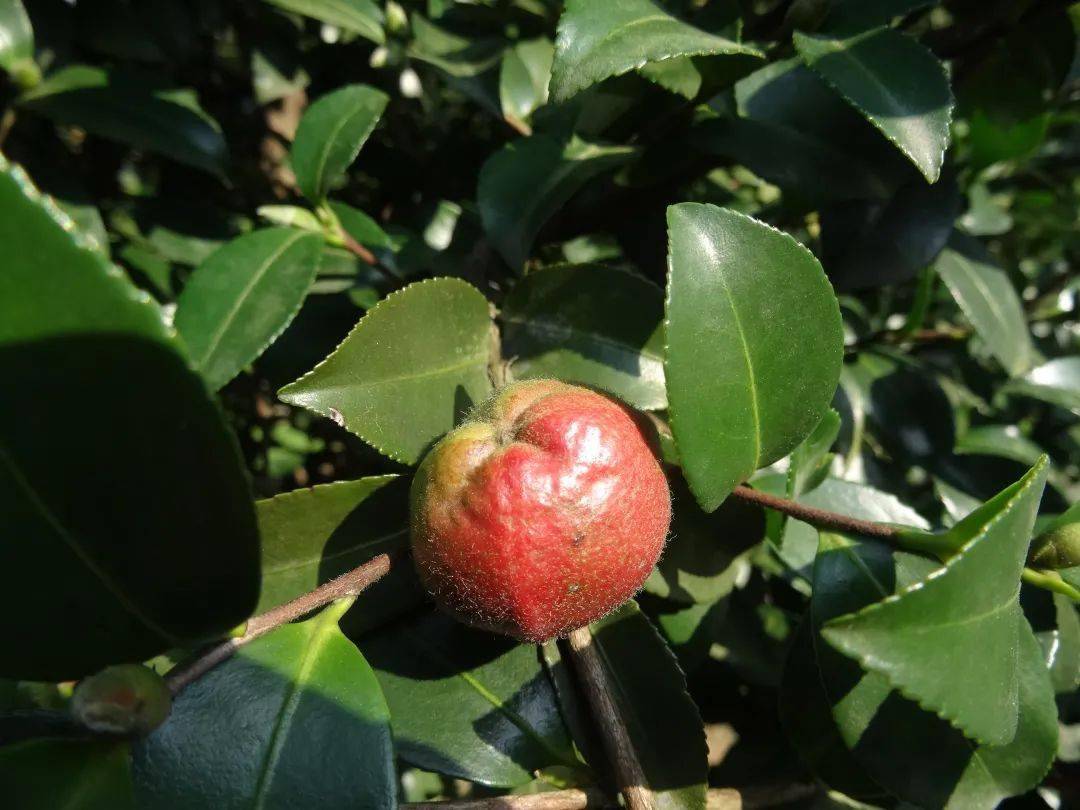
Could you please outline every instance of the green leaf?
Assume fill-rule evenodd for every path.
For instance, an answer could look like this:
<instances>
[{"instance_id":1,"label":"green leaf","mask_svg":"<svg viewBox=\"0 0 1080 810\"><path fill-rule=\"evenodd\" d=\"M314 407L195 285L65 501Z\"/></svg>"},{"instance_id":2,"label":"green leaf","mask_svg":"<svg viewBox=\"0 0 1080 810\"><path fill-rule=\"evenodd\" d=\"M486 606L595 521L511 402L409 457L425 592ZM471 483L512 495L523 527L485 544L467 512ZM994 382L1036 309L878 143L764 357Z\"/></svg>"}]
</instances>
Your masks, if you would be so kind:
<instances>
[{"instance_id":1,"label":"green leaf","mask_svg":"<svg viewBox=\"0 0 1080 810\"><path fill-rule=\"evenodd\" d=\"M671 92L690 100L694 99L698 94L702 85L702 76L691 57L682 56L645 64L638 71L641 76Z\"/></svg>"},{"instance_id":2,"label":"green leaf","mask_svg":"<svg viewBox=\"0 0 1080 810\"><path fill-rule=\"evenodd\" d=\"M959 454L998 456L1011 459L1027 466L1035 465L1044 453L1038 444L1023 436L1015 425L984 424L968 429L957 442L955 452Z\"/></svg>"},{"instance_id":3,"label":"green leaf","mask_svg":"<svg viewBox=\"0 0 1080 810\"><path fill-rule=\"evenodd\" d=\"M391 248L391 239L377 222L364 212L344 203L331 201L328 206L338 218L346 232L362 245L371 249Z\"/></svg>"},{"instance_id":4,"label":"green leaf","mask_svg":"<svg viewBox=\"0 0 1080 810\"><path fill-rule=\"evenodd\" d=\"M696 203L684 203L668 207L669 239L665 369L672 430L680 453L684 473L702 508L712 512L738 483L793 450L815 427L827 409L839 376L843 341L837 301L815 257L790 236L734 211Z\"/></svg>"},{"instance_id":5,"label":"green leaf","mask_svg":"<svg viewBox=\"0 0 1080 810\"><path fill-rule=\"evenodd\" d=\"M539 660L536 647L471 629L439 612L428 611L417 617L388 627L384 632L364 638L360 646L376 671L391 710L397 754L415 766L488 785L508 787L524 784L532 780L534 771L553 765L578 767L565 726L560 717L552 687Z\"/></svg>"},{"instance_id":6,"label":"green leaf","mask_svg":"<svg viewBox=\"0 0 1080 810\"><path fill-rule=\"evenodd\" d=\"M930 5L936 5L937 0L833 0L822 28L830 32L854 32L889 24L893 19Z\"/></svg>"},{"instance_id":7,"label":"green leaf","mask_svg":"<svg viewBox=\"0 0 1080 810\"><path fill-rule=\"evenodd\" d=\"M744 58L762 56L759 51L694 27L673 16L661 5L653 0L622 0L616 3L590 0L568 0L558 25L555 54L551 82L551 93L554 101L564 101L592 85L605 79L624 74L649 62L656 62L681 56L708 55L739 55Z\"/></svg>"},{"instance_id":8,"label":"green leaf","mask_svg":"<svg viewBox=\"0 0 1080 810\"><path fill-rule=\"evenodd\" d=\"M200 810L207 807L252 808L285 807L351 808L397 808L389 712L375 676L359 650L338 630L337 622L351 599L331 605L309 621L285 625L250 643L188 687L176 699L170 719L152 735L134 745L135 790L139 806L171 810Z\"/></svg>"},{"instance_id":9,"label":"green leaf","mask_svg":"<svg viewBox=\"0 0 1080 810\"><path fill-rule=\"evenodd\" d=\"M261 354L282 333L298 312L316 274L323 242L319 235L291 228L268 228L244 235L228 243L205 260L189 278L177 302L175 325L197 367L213 390L221 388Z\"/></svg>"},{"instance_id":10,"label":"green leaf","mask_svg":"<svg viewBox=\"0 0 1080 810\"><path fill-rule=\"evenodd\" d=\"M1017 729L1018 695L1018 627L1021 616L1018 600L1020 576L1046 477L1045 459L1023 478L936 539L936 547L956 550L940 572L860 611L831 620L822 630L823 637L840 652L857 660L866 670L881 674L903 694L936 713L979 742L997 746L1010 742Z\"/></svg>"},{"instance_id":11,"label":"green leaf","mask_svg":"<svg viewBox=\"0 0 1080 810\"><path fill-rule=\"evenodd\" d=\"M258 536L248 488L232 434L153 303L79 236L24 177L0 158L0 241L11 251L0 277L0 371L6 396L0 398L0 563L0 609L21 619L4 625L0 647L0 675L37 680L71 680L116 662L143 660L174 646L191 644L229 629L249 615L258 595Z\"/></svg>"},{"instance_id":12,"label":"green leaf","mask_svg":"<svg viewBox=\"0 0 1080 810\"><path fill-rule=\"evenodd\" d=\"M547 102L549 81L554 50L551 42L546 37L517 42L503 54L498 85L503 116L521 121L527 120L533 111Z\"/></svg>"},{"instance_id":13,"label":"green leaf","mask_svg":"<svg viewBox=\"0 0 1080 810\"><path fill-rule=\"evenodd\" d=\"M614 700L627 726L632 743L640 761L646 784L654 794L654 806L659 810L705 810L707 778L706 746L699 712L686 691L685 679L673 655L649 621L632 600L608 616L592 624L593 640L604 664Z\"/></svg>"},{"instance_id":14,"label":"green leaf","mask_svg":"<svg viewBox=\"0 0 1080 810\"><path fill-rule=\"evenodd\" d=\"M0 0L0 67L9 73L17 76L20 71L28 69L36 74L37 69L33 62L34 52L34 33L28 16L21 0Z\"/></svg>"},{"instance_id":15,"label":"green leaf","mask_svg":"<svg viewBox=\"0 0 1080 810\"><path fill-rule=\"evenodd\" d=\"M379 45L385 42L385 35L382 27L384 16L378 5L372 0L265 0L271 5L327 23L358 34Z\"/></svg>"},{"instance_id":16,"label":"green leaf","mask_svg":"<svg viewBox=\"0 0 1080 810\"><path fill-rule=\"evenodd\" d=\"M749 565L745 553L765 537L765 522L761 509L733 499L726 500L714 513L705 513L698 506L682 478L676 476L671 483L673 502L673 522L663 555L644 586L647 592L682 604L713 603L730 593L739 578L747 573Z\"/></svg>"},{"instance_id":17,"label":"green leaf","mask_svg":"<svg viewBox=\"0 0 1080 810\"><path fill-rule=\"evenodd\" d=\"M1004 393L1029 397L1055 405L1080 415L1080 357L1073 356L1057 358L1036 367L1022 377L1012 381L1002 389Z\"/></svg>"},{"instance_id":18,"label":"green leaf","mask_svg":"<svg viewBox=\"0 0 1080 810\"><path fill-rule=\"evenodd\" d=\"M913 39L888 28L880 28L843 39L794 32L793 41L801 57L906 155L931 184L939 178L945 150L949 143L949 127L954 102L944 67L931 53Z\"/></svg>"},{"instance_id":19,"label":"green leaf","mask_svg":"<svg viewBox=\"0 0 1080 810\"><path fill-rule=\"evenodd\" d=\"M786 478L786 497L794 498L805 492L818 486L827 474L833 456L829 452L839 433L841 425L841 420L838 412L830 408L825 413L821 420L811 433L792 453Z\"/></svg>"},{"instance_id":20,"label":"green leaf","mask_svg":"<svg viewBox=\"0 0 1080 810\"><path fill-rule=\"evenodd\" d=\"M111 741L98 742L52 739L37 739L0 748L0 782L4 787L4 801L8 807L25 810L135 810L128 743Z\"/></svg>"},{"instance_id":21,"label":"green leaf","mask_svg":"<svg viewBox=\"0 0 1080 810\"><path fill-rule=\"evenodd\" d=\"M1005 271L998 267L987 251L973 239L954 237L951 245L942 252L935 263L935 269L945 282L962 311L1010 376L1018 376L1029 370L1038 357L1029 332L1019 296Z\"/></svg>"},{"instance_id":22,"label":"green leaf","mask_svg":"<svg viewBox=\"0 0 1080 810\"><path fill-rule=\"evenodd\" d=\"M299 596L381 554L395 552L408 545L408 479L389 475L336 482L286 493L256 503L262 542L262 588L256 613L262 613ZM422 601L422 593L412 567L406 562L392 567L389 574L369 588L341 622L347 632L377 625Z\"/></svg>"},{"instance_id":23,"label":"green leaf","mask_svg":"<svg viewBox=\"0 0 1080 810\"><path fill-rule=\"evenodd\" d=\"M517 283L501 308L503 355L513 358L514 378L547 377L594 386L607 391L642 409L659 409L667 406L663 374L663 292L644 277L601 266L555 266L528 274Z\"/></svg>"},{"instance_id":24,"label":"green leaf","mask_svg":"<svg viewBox=\"0 0 1080 810\"><path fill-rule=\"evenodd\" d=\"M504 43L500 38L492 37L468 38L454 33L434 24L419 14L414 13L411 17L413 40L408 49L409 55L436 67L455 79L473 79L492 70L499 62L505 49Z\"/></svg>"},{"instance_id":25,"label":"green leaf","mask_svg":"<svg viewBox=\"0 0 1080 810\"><path fill-rule=\"evenodd\" d=\"M301 190L308 199L316 203L321 202L333 185L351 165L378 122L389 100L385 93L366 85L349 85L322 96L306 110L298 126L290 155L291 163Z\"/></svg>"},{"instance_id":26,"label":"green leaf","mask_svg":"<svg viewBox=\"0 0 1080 810\"><path fill-rule=\"evenodd\" d=\"M93 134L167 157L186 165L221 176L226 172L227 146L217 123L198 106L192 92L164 87L146 77L128 72L110 72L93 66L73 65L56 72L19 99L19 106L45 116L60 124L77 126Z\"/></svg>"},{"instance_id":27,"label":"green leaf","mask_svg":"<svg viewBox=\"0 0 1080 810\"><path fill-rule=\"evenodd\" d=\"M420 281L388 296L367 313L334 352L304 376L280 390L280 398L330 418L389 457L405 463L416 463L433 441L452 428L457 417L488 395L491 385L487 375L491 323L488 302L475 288L457 279L445 278Z\"/></svg>"},{"instance_id":28,"label":"green leaf","mask_svg":"<svg viewBox=\"0 0 1080 810\"><path fill-rule=\"evenodd\" d=\"M903 282L913 278L929 264L945 246L961 208L961 196L954 177L945 174L936 184L928 185L919 177L898 188L888 201L851 202L826 209L821 215L823 262L830 279L839 290L855 290Z\"/></svg>"},{"instance_id":29,"label":"green leaf","mask_svg":"<svg viewBox=\"0 0 1080 810\"><path fill-rule=\"evenodd\" d=\"M520 269L528 257L534 240L542 225L591 179L627 163L637 152L633 147L589 143L576 136L566 143L546 135L535 135L511 143L488 158L480 172L477 200L484 227L492 243L512 268Z\"/></svg>"},{"instance_id":30,"label":"green leaf","mask_svg":"<svg viewBox=\"0 0 1080 810\"><path fill-rule=\"evenodd\" d=\"M862 671L855 662L837 653L811 631L809 651L814 663L800 663L790 658L786 678L811 677L822 687L785 681L785 691L793 688L807 700L816 693L826 706L785 702L788 711L797 707L802 719L821 718L823 710L832 716L833 724L814 722L797 737L804 757L813 762L818 773L837 789L852 790L851 778L858 778L861 788L879 796L884 793L921 807L960 810L975 807L993 807L1006 797L1026 792L1041 781L1053 759L1057 740L1056 712L1050 682L1039 645L1022 616L1018 616L1018 691L1019 721L1013 740L1002 746L975 745L947 722L891 690L888 681L879 674ZM934 575L936 562L871 540L852 540L824 534L815 570L810 616L814 628L896 592L901 592ZM863 768L862 774L852 768L852 760ZM984 659L980 657L970 665L977 668Z\"/></svg>"}]
</instances>

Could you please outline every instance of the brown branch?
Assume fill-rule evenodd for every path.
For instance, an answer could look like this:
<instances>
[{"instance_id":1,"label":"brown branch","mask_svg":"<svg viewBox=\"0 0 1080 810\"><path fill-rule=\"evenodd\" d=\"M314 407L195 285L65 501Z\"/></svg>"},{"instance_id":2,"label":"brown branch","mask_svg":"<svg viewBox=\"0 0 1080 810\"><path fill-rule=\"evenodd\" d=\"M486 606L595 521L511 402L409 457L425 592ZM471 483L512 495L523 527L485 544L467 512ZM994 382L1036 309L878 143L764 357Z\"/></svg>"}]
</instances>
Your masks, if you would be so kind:
<instances>
[{"instance_id":1,"label":"brown branch","mask_svg":"<svg viewBox=\"0 0 1080 810\"><path fill-rule=\"evenodd\" d=\"M571 632L567 639L573 662L599 729L620 791L629 810L653 810L655 804L624 719L614 699L605 668L589 627L585 626Z\"/></svg>"},{"instance_id":2,"label":"brown branch","mask_svg":"<svg viewBox=\"0 0 1080 810\"><path fill-rule=\"evenodd\" d=\"M367 264L385 271L386 269L372 252L366 247L360 243L342 228L341 236L345 247L347 249Z\"/></svg>"},{"instance_id":3,"label":"brown branch","mask_svg":"<svg viewBox=\"0 0 1080 810\"><path fill-rule=\"evenodd\" d=\"M756 490L741 484L732 492L732 496L746 502L772 509L821 529L862 535L892 540L899 537L900 530L886 524L863 520L807 505Z\"/></svg>"},{"instance_id":4,"label":"brown branch","mask_svg":"<svg viewBox=\"0 0 1080 810\"><path fill-rule=\"evenodd\" d=\"M403 810L607 810L620 807L617 802L596 789L582 789L576 788L529 795L508 795L490 798L411 803L401 804ZM706 810L760 810L814 796L818 791L817 786L806 784L793 784L777 788L748 789L741 792L732 788L718 788L707 790Z\"/></svg>"},{"instance_id":5,"label":"brown branch","mask_svg":"<svg viewBox=\"0 0 1080 810\"><path fill-rule=\"evenodd\" d=\"M174 696L217 665L229 659L239 648L260 637L333 601L358 594L387 574L390 569L391 560L387 554L381 554L364 564L285 604L250 619L242 636L224 640L212 646L190 661L177 665L163 677Z\"/></svg>"}]
</instances>

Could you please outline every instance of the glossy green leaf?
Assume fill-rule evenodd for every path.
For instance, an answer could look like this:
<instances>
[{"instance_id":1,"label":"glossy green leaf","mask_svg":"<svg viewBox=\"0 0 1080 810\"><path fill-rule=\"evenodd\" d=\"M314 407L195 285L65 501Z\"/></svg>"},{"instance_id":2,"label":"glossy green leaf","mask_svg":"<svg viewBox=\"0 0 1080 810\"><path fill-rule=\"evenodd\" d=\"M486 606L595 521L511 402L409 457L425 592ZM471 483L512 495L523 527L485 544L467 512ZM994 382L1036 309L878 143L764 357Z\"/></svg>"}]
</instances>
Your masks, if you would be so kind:
<instances>
[{"instance_id":1,"label":"glossy green leaf","mask_svg":"<svg viewBox=\"0 0 1080 810\"><path fill-rule=\"evenodd\" d=\"M667 406L663 373L663 291L643 277L623 271L598 266L568 266L551 267L525 275L515 286L501 308L503 355L513 359L513 371L515 378L548 377L590 385L607 391L642 409L658 409Z\"/></svg>"},{"instance_id":2,"label":"glossy green leaf","mask_svg":"<svg viewBox=\"0 0 1080 810\"><path fill-rule=\"evenodd\" d=\"M405 547L408 541L408 479L392 476L373 476L352 481L341 481L286 493L256 503L262 542L262 586L257 613L261 613L297 597L383 553L393 553ZM350 633L362 622L369 625L417 604L419 593L411 565L394 565L390 573L368 590L341 622Z\"/></svg>"},{"instance_id":3,"label":"glossy green leaf","mask_svg":"<svg viewBox=\"0 0 1080 810\"><path fill-rule=\"evenodd\" d=\"M935 270L945 282L959 306L993 354L1011 376L1018 376L1030 369L1037 357L1019 296L1005 271L998 267L985 249L974 240L954 238L952 244L941 253L935 263Z\"/></svg>"},{"instance_id":4,"label":"glossy green leaf","mask_svg":"<svg viewBox=\"0 0 1080 810\"><path fill-rule=\"evenodd\" d=\"M298 126L290 155L291 163L301 190L308 199L317 203L323 200L333 185L351 165L378 122L389 100L385 93L366 85L349 85L322 96L306 110Z\"/></svg>"},{"instance_id":5,"label":"glossy green leaf","mask_svg":"<svg viewBox=\"0 0 1080 810\"><path fill-rule=\"evenodd\" d=\"M138 806L172 810L202 810L208 807L249 808L397 808L389 711L374 674L357 648L344 637L336 624L349 601L333 604L308 621L286 625L251 643L188 687L177 697L169 721L133 748L135 785Z\"/></svg>"},{"instance_id":6,"label":"glossy green leaf","mask_svg":"<svg viewBox=\"0 0 1080 810\"><path fill-rule=\"evenodd\" d=\"M244 235L225 245L206 259L189 278L177 302L175 325L195 365L212 389L219 389L259 356L282 333L298 312L316 274L323 243L320 235L291 228L268 228Z\"/></svg>"},{"instance_id":7,"label":"glossy green leaf","mask_svg":"<svg viewBox=\"0 0 1080 810\"><path fill-rule=\"evenodd\" d=\"M832 786L857 793L852 787L869 792L868 799L884 793L924 808L993 808L1005 797L1025 792L1041 780L1053 759L1057 740L1056 712L1050 682L1039 645L1022 616L1018 616L1018 692L1019 722L1012 740L1003 746L976 745L955 728L894 691L882 675L865 672L811 632L811 644L800 652L813 655L814 663L789 661L787 677L814 677L824 692L809 684L784 684L806 699L825 699L826 706L801 703L801 719L819 719L797 737L803 754ZM814 628L896 592L903 592L921 582L934 581L936 562L871 540L851 540L824 534L814 573L814 587L810 616ZM833 725L820 723L823 711L832 715ZM853 761L862 767L862 773L852 767Z\"/></svg>"},{"instance_id":8,"label":"glossy green leaf","mask_svg":"<svg viewBox=\"0 0 1080 810\"><path fill-rule=\"evenodd\" d=\"M309 17L356 33L378 44L385 42L385 35L382 27L384 16L379 6L372 0L265 0L269 3L282 9Z\"/></svg>"},{"instance_id":9,"label":"glossy green leaf","mask_svg":"<svg viewBox=\"0 0 1080 810\"><path fill-rule=\"evenodd\" d=\"M605 665L614 700L626 724L647 784L654 795L654 806L660 810L705 810L707 778L706 746L699 712L686 692L685 679L672 653L634 602L630 601L608 616L592 624L593 640Z\"/></svg>"},{"instance_id":10,"label":"glossy green leaf","mask_svg":"<svg viewBox=\"0 0 1080 810\"><path fill-rule=\"evenodd\" d=\"M913 39L888 28L880 28L843 39L795 32L792 39L801 57L906 155L931 184L938 179L949 137L953 98L943 65L927 50Z\"/></svg>"},{"instance_id":11,"label":"glossy green leaf","mask_svg":"<svg viewBox=\"0 0 1080 810\"><path fill-rule=\"evenodd\" d=\"M702 75L690 57L682 56L645 64L638 71L641 76L671 92L690 100L694 99L700 91L703 81Z\"/></svg>"},{"instance_id":12,"label":"glossy green leaf","mask_svg":"<svg viewBox=\"0 0 1080 810\"><path fill-rule=\"evenodd\" d=\"M551 83L552 98L561 102L602 80L624 74L645 64L682 56L705 55L739 55L744 58L761 56L759 51L694 27L673 16L659 3L652 0L619 0L615 2L596 2L592 0L568 0L559 21Z\"/></svg>"},{"instance_id":13,"label":"glossy green leaf","mask_svg":"<svg viewBox=\"0 0 1080 810\"><path fill-rule=\"evenodd\" d=\"M934 259L946 244L961 206L961 196L954 177L946 175L931 186L918 177L901 187L886 201L850 202L826 209L821 215L823 262L830 279L839 290L856 290L903 282L912 279Z\"/></svg>"},{"instance_id":14,"label":"glossy green leaf","mask_svg":"<svg viewBox=\"0 0 1080 810\"><path fill-rule=\"evenodd\" d=\"M130 754L128 743L111 741L94 742L53 739L37 739L0 748L0 783L3 787L4 805L22 810L135 810L132 786Z\"/></svg>"},{"instance_id":15,"label":"glossy green leaf","mask_svg":"<svg viewBox=\"0 0 1080 810\"><path fill-rule=\"evenodd\" d=\"M665 368L672 430L680 452L683 470L700 504L708 511L715 509L739 482L793 450L819 423L833 395L841 366L842 340L838 303L814 255L789 236L734 211L696 203L682 203L668 208L669 245Z\"/></svg>"},{"instance_id":16,"label":"glossy green leaf","mask_svg":"<svg viewBox=\"0 0 1080 810\"><path fill-rule=\"evenodd\" d=\"M590 143L575 136L567 144L544 134L512 142L489 158L481 169L477 194L477 201L484 227L492 243L512 268L520 269L528 257L534 240L542 225L592 178L626 164L635 154L635 148ZM521 194L523 189L530 189L528 194Z\"/></svg>"},{"instance_id":17,"label":"glossy green leaf","mask_svg":"<svg viewBox=\"0 0 1080 810\"><path fill-rule=\"evenodd\" d=\"M9 395L0 398L0 573L0 609L21 618L2 627L0 674L17 678L57 680L76 678L115 662L139 660L225 631L247 617L257 598L258 537L250 497L234 441L219 412L154 305L96 251L86 245L20 172L0 160L0 240L10 252L0 279L0 376Z\"/></svg>"},{"instance_id":18,"label":"glossy green leaf","mask_svg":"<svg viewBox=\"0 0 1080 810\"><path fill-rule=\"evenodd\" d=\"M1047 402L1080 415L1080 357L1072 356L1058 358L1038 366L1022 377L1010 382L1003 390L1007 393L1029 397Z\"/></svg>"},{"instance_id":19,"label":"glossy green leaf","mask_svg":"<svg viewBox=\"0 0 1080 810\"><path fill-rule=\"evenodd\" d=\"M949 721L974 739L993 746L1008 743L1016 732L1018 711L1018 663L1019 581L1047 473L1044 460L1022 479L937 538L941 547L957 550L940 572L856 613L833 619L821 631L825 639L842 653L857 660L866 670L881 674L900 692Z\"/></svg>"},{"instance_id":20,"label":"glossy green leaf","mask_svg":"<svg viewBox=\"0 0 1080 810\"><path fill-rule=\"evenodd\" d=\"M29 17L21 0L0 0L0 67L9 73L15 74L19 71L29 69L35 72L37 67L33 65L34 49L34 34Z\"/></svg>"},{"instance_id":21,"label":"glossy green leaf","mask_svg":"<svg viewBox=\"0 0 1080 810\"><path fill-rule=\"evenodd\" d=\"M499 83L500 100L503 116L521 121L527 120L533 111L547 102L549 81L554 50L551 42L546 37L518 42L504 53L501 64Z\"/></svg>"},{"instance_id":22,"label":"glossy green leaf","mask_svg":"<svg viewBox=\"0 0 1080 810\"><path fill-rule=\"evenodd\" d=\"M331 355L300 379L282 388L280 398L330 418L391 458L407 463L415 463L433 442L453 427L456 418L487 396L491 388L487 373L491 324L488 301L474 288L458 279L442 278L415 283L387 297L372 308Z\"/></svg>"},{"instance_id":23,"label":"glossy green leaf","mask_svg":"<svg viewBox=\"0 0 1080 810\"><path fill-rule=\"evenodd\" d=\"M330 201L329 207L338 218L343 228L359 243L371 249L391 247L391 239L377 222L364 212L346 204L334 201Z\"/></svg>"},{"instance_id":24,"label":"glossy green leaf","mask_svg":"<svg viewBox=\"0 0 1080 810\"><path fill-rule=\"evenodd\" d=\"M60 124L77 126L92 134L165 156L183 164L218 175L226 173L227 147L218 124L199 107L192 92L162 86L146 77L132 73L110 72L93 66L73 65L56 72L19 99L19 106L45 116Z\"/></svg>"},{"instance_id":25,"label":"glossy green leaf","mask_svg":"<svg viewBox=\"0 0 1080 810\"><path fill-rule=\"evenodd\" d=\"M529 783L535 770L555 765L578 767L555 700L555 694L538 657L536 647L468 628L440 612L426 611L419 616L387 627L383 632L363 639L360 646L375 670L390 705L397 754L418 767L490 785L513 786Z\"/></svg>"}]
</instances>

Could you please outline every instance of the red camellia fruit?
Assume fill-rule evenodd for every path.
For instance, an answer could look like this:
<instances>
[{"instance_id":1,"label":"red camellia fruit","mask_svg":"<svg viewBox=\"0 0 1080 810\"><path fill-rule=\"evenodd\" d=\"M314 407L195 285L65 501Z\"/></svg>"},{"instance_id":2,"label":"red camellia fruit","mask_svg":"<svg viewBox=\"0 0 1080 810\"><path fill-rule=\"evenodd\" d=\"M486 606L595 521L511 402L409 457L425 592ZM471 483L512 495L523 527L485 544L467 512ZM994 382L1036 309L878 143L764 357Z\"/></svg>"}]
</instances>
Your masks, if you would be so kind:
<instances>
[{"instance_id":1,"label":"red camellia fruit","mask_svg":"<svg viewBox=\"0 0 1080 810\"><path fill-rule=\"evenodd\" d=\"M625 407L593 391L548 379L511 384L476 409L467 422L446 435L423 460L413 481L411 493L412 551L421 579L437 603L466 623L532 642L542 642L589 623L617 607L640 588L662 551L670 520L670 497L666 478L640 426Z\"/></svg>"}]
</instances>

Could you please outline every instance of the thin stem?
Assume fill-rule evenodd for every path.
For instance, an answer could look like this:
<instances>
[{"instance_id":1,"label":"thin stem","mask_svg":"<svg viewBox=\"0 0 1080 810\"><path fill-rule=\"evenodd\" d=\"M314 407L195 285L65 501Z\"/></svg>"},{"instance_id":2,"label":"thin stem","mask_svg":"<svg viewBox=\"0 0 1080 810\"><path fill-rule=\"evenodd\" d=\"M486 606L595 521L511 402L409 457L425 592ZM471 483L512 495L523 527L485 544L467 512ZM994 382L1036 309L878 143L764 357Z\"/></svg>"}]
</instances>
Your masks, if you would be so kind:
<instances>
[{"instance_id":1,"label":"thin stem","mask_svg":"<svg viewBox=\"0 0 1080 810\"><path fill-rule=\"evenodd\" d=\"M604 746L614 771L616 782L629 810L653 810L655 803L624 719L615 701L605 667L589 627L585 626L571 632L567 639L573 662L604 742Z\"/></svg>"},{"instance_id":2,"label":"thin stem","mask_svg":"<svg viewBox=\"0 0 1080 810\"><path fill-rule=\"evenodd\" d=\"M894 540L901 536L902 530L885 524L863 520L799 503L795 501L759 491L740 484L731 494L740 500L772 509L821 529Z\"/></svg>"},{"instance_id":3,"label":"thin stem","mask_svg":"<svg viewBox=\"0 0 1080 810\"><path fill-rule=\"evenodd\" d=\"M1022 573L1022 579L1029 584L1053 592L1067 596L1075 601L1080 602L1080 591L1067 582L1055 571L1034 569L1025 567Z\"/></svg>"},{"instance_id":4,"label":"thin stem","mask_svg":"<svg viewBox=\"0 0 1080 810\"><path fill-rule=\"evenodd\" d=\"M227 660L241 647L260 637L333 601L358 594L387 574L390 570L391 560L387 554L381 554L364 564L320 586L314 590L249 620L243 635L222 641L212 646L190 661L177 665L165 675L164 680L174 696L217 665Z\"/></svg>"}]
</instances>

